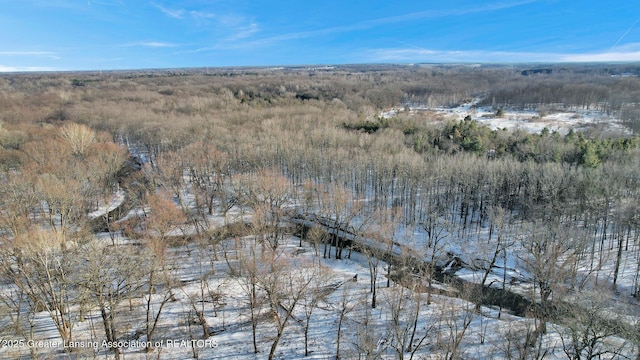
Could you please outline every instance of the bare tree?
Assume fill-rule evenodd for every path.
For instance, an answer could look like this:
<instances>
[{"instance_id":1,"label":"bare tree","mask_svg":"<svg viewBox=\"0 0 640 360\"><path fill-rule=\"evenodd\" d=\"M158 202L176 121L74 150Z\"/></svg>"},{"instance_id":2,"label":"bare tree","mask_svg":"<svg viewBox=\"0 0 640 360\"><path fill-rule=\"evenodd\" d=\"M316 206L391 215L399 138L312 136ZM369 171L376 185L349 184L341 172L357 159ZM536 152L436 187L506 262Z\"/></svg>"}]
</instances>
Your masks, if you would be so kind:
<instances>
[{"instance_id":1,"label":"bare tree","mask_svg":"<svg viewBox=\"0 0 640 360\"><path fill-rule=\"evenodd\" d=\"M146 273L147 279L147 290L145 296L145 324L147 341L153 344L152 339L162 312L166 303L175 298L173 291L175 281L169 271L167 251L170 234L186 221L184 213L162 194L154 193L146 196L146 201L150 212L145 220L145 232L144 237L149 257L149 268ZM161 296L154 296L158 291L161 291ZM151 351L152 347L147 347L147 351ZM157 297L158 305L154 304Z\"/></svg>"},{"instance_id":2,"label":"bare tree","mask_svg":"<svg viewBox=\"0 0 640 360\"><path fill-rule=\"evenodd\" d=\"M94 239L78 249L77 256L74 262L75 269L74 282L79 287L82 299L97 307L100 313L107 343L114 354L116 359L120 359L121 350L118 346L118 341L120 337L117 316L119 312L119 305L126 299L140 293L144 287L145 270L144 258L136 254L134 250L125 245L115 247L103 245Z\"/></svg>"},{"instance_id":3,"label":"bare tree","mask_svg":"<svg viewBox=\"0 0 640 360\"><path fill-rule=\"evenodd\" d=\"M230 176L227 155L214 147L203 142L196 142L188 146L185 150L185 156L191 181L195 187L196 200L198 206L205 205L209 215L213 214L214 208L215 198L223 198L226 193L224 188L227 178Z\"/></svg>"},{"instance_id":4,"label":"bare tree","mask_svg":"<svg viewBox=\"0 0 640 360\"><path fill-rule=\"evenodd\" d=\"M76 320L76 315L72 308L80 302L74 289L75 285L70 276L76 271L71 264L76 255L63 244L67 241L62 238L65 234L42 230L34 230L16 238L11 246L3 248L0 254L3 277L11 282L15 287L15 293L19 298L24 296L28 297L28 303L34 307L33 311L46 311L53 322L64 344L69 344L73 339L73 330Z\"/></svg>"},{"instance_id":5,"label":"bare tree","mask_svg":"<svg viewBox=\"0 0 640 360\"><path fill-rule=\"evenodd\" d=\"M258 354L257 337L257 330L263 302L258 293L259 289L258 287L259 279L263 274L263 270L260 263L260 256L256 244L258 240L254 237L250 240L235 238L235 251L237 262L237 269L230 268L231 273L237 275L237 280L246 298L250 313L250 320L252 328L252 340L254 353ZM242 246L246 243L250 243L248 247Z\"/></svg>"},{"instance_id":6,"label":"bare tree","mask_svg":"<svg viewBox=\"0 0 640 360\"><path fill-rule=\"evenodd\" d=\"M94 130L83 124L72 123L68 123L61 128L60 131L61 136L71 147L73 154L83 156L87 150L96 140L96 135Z\"/></svg>"},{"instance_id":7,"label":"bare tree","mask_svg":"<svg viewBox=\"0 0 640 360\"><path fill-rule=\"evenodd\" d=\"M534 306L533 312L537 322L536 334L540 336L546 333L546 324L552 308L552 300L560 298L570 281L575 275L574 271L576 259L576 253L580 252L584 245L584 240L578 230L570 228L562 224L529 224L528 230L529 234L520 238L520 244L525 251L518 258L523 268L527 272L538 294L532 294L534 299L539 299L539 306Z\"/></svg>"},{"instance_id":8,"label":"bare tree","mask_svg":"<svg viewBox=\"0 0 640 360\"><path fill-rule=\"evenodd\" d=\"M32 218L32 211L38 203L38 193L32 181L24 174L9 171L5 173L0 173L0 181L2 185L0 189L0 228L10 231L10 236L18 236L25 233L35 221Z\"/></svg>"},{"instance_id":9,"label":"bare tree","mask_svg":"<svg viewBox=\"0 0 640 360\"><path fill-rule=\"evenodd\" d=\"M152 179L163 186L166 191L170 191L183 211L187 212L189 205L184 196L185 191L187 190L185 181L186 161L184 153L178 150L178 151L167 152L160 154L156 160L157 166L156 171L152 173Z\"/></svg>"},{"instance_id":10,"label":"bare tree","mask_svg":"<svg viewBox=\"0 0 640 360\"><path fill-rule=\"evenodd\" d=\"M340 288L340 298L334 308L336 312L337 316L336 345L336 359L341 359L341 345L343 334L343 328L347 315L349 314L363 301L362 296L356 293L353 287L349 282L345 282Z\"/></svg>"},{"instance_id":11,"label":"bare tree","mask_svg":"<svg viewBox=\"0 0 640 360\"><path fill-rule=\"evenodd\" d=\"M377 232L380 236L379 240L383 250L388 254L389 258L393 258L396 253L394 250L397 247L396 238L400 229L399 224L401 215L403 211L402 208L397 207L393 207L390 209L386 209L378 211L376 225ZM389 261L386 268L386 276L387 278L386 287L390 287L391 278L393 270L393 261ZM397 253L402 252L406 249L397 249Z\"/></svg>"},{"instance_id":12,"label":"bare tree","mask_svg":"<svg viewBox=\"0 0 640 360\"><path fill-rule=\"evenodd\" d=\"M268 270L259 280L259 285L265 293L269 304L271 316L276 326L276 333L270 349L268 359L273 359L279 342L289 322L293 317L293 313L297 305L304 297L307 290L317 276L317 268L310 264L295 258L288 258L274 250L268 251L265 264Z\"/></svg>"},{"instance_id":13,"label":"bare tree","mask_svg":"<svg viewBox=\"0 0 640 360\"><path fill-rule=\"evenodd\" d=\"M367 260L368 270L369 268L370 284L371 303L371 308L377 308L377 303L378 275L380 268L382 251L373 247L366 247L361 250L365 256Z\"/></svg>"},{"instance_id":14,"label":"bare tree","mask_svg":"<svg viewBox=\"0 0 640 360\"><path fill-rule=\"evenodd\" d=\"M389 338L389 346L395 350L396 356L400 360L405 359L405 354L408 353L411 359L419 349L421 349L430 333L434 330L435 322L425 323L424 327L419 330L421 334L417 339L418 329L419 325L424 323L420 321L420 313L422 300L421 285L417 282L411 283L411 289L400 285L399 289L385 292L385 301L388 307L390 322L390 326L388 326Z\"/></svg>"},{"instance_id":15,"label":"bare tree","mask_svg":"<svg viewBox=\"0 0 640 360\"><path fill-rule=\"evenodd\" d=\"M481 304L487 295L487 285L487 281L501 253L503 254L503 258L506 262L506 248L510 245L504 235L505 226L507 221L505 211L499 207L489 209L488 213L490 220L489 238L486 244L478 244L480 248L481 258L474 261L482 262L477 266L483 269L482 276L479 285L481 293L476 299L476 311L479 312ZM506 280L506 267L503 270L503 287ZM497 233L495 241L491 241L495 231ZM478 251L476 247L475 251Z\"/></svg>"},{"instance_id":16,"label":"bare tree","mask_svg":"<svg viewBox=\"0 0 640 360\"><path fill-rule=\"evenodd\" d=\"M625 336L625 320L619 314L621 309L612 309L610 298L604 293L593 291L583 291L576 296L570 304L565 303L561 304L561 324L556 326L561 337L563 351L570 360L591 359L600 359L604 357L614 357L620 354L624 347L624 343L620 344L613 341L607 343L607 339L616 336Z\"/></svg>"},{"instance_id":17,"label":"bare tree","mask_svg":"<svg viewBox=\"0 0 640 360\"><path fill-rule=\"evenodd\" d=\"M431 304L431 300L433 289L433 284L435 273L438 263L445 254L445 245L444 241L450 234L450 224L444 220L436 213L432 213L429 217L428 221L422 225L427 233L426 245L423 251L427 260L425 264L428 278L427 295L427 305Z\"/></svg>"},{"instance_id":18,"label":"bare tree","mask_svg":"<svg viewBox=\"0 0 640 360\"><path fill-rule=\"evenodd\" d=\"M265 222L264 229L270 232L268 239L272 248L277 249L281 235L281 230L280 223L284 214L285 206L290 202L290 182L283 176L278 174L275 170L269 169L261 171L254 176L241 176L237 182L237 187L236 191L243 204L250 207L254 212L256 216L260 215Z\"/></svg>"},{"instance_id":19,"label":"bare tree","mask_svg":"<svg viewBox=\"0 0 640 360\"><path fill-rule=\"evenodd\" d=\"M202 327L204 338L208 338L211 334L205 317L206 305L212 305L214 316L217 316L219 307L223 304L223 299L224 293L219 289L224 282L219 284L217 289L212 288L210 284L211 277L215 274L215 263L217 260L217 240L209 241L210 238L205 234L198 234L195 245L197 254L195 259L190 249L189 252L189 258L197 262L197 266L198 270L197 275L198 290L197 294L187 294L193 311L196 316L196 318ZM217 235L216 233L215 238L221 238L225 234Z\"/></svg>"},{"instance_id":20,"label":"bare tree","mask_svg":"<svg viewBox=\"0 0 640 360\"><path fill-rule=\"evenodd\" d=\"M448 334L446 341L446 351L445 358L450 359L460 359L464 358L463 354L460 350L463 340L475 315L473 310L472 303L465 301L445 301L440 304L445 329L444 333ZM465 292L469 295L469 288L462 290Z\"/></svg>"},{"instance_id":21,"label":"bare tree","mask_svg":"<svg viewBox=\"0 0 640 360\"><path fill-rule=\"evenodd\" d=\"M28 343L35 340L35 329L36 325L35 318L38 309L28 295L17 288L13 289L8 289L0 293L0 319L6 324L3 330L0 331L0 335L7 338L15 336L19 336L23 340ZM30 357L33 359L37 358L37 348L34 346L29 346Z\"/></svg>"},{"instance_id":22,"label":"bare tree","mask_svg":"<svg viewBox=\"0 0 640 360\"><path fill-rule=\"evenodd\" d=\"M50 227L55 230L65 233L69 227L75 225L74 223L83 213L85 202L82 190L82 183L76 179L65 176L61 177L51 173L46 173L39 176L36 183L37 189L41 196L43 209L48 218Z\"/></svg>"},{"instance_id":23,"label":"bare tree","mask_svg":"<svg viewBox=\"0 0 640 360\"><path fill-rule=\"evenodd\" d=\"M119 146L112 142L99 142L94 144L88 149L88 153L86 159L88 173L91 177L92 186L97 186L96 192L105 196L110 196L118 187L118 183L123 175L123 168L127 159L127 153Z\"/></svg>"},{"instance_id":24,"label":"bare tree","mask_svg":"<svg viewBox=\"0 0 640 360\"><path fill-rule=\"evenodd\" d=\"M319 198L320 212L326 221L325 225L329 228L330 236L326 239L323 254L323 258L331 258L331 253L330 245L335 245L335 259L341 259L350 226L357 216L361 214L362 206L354 201L348 190L334 183L330 188L319 189ZM361 218L363 225L365 220Z\"/></svg>"},{"instance_id":25,"label":"bare tree","mask_svg":"<svg viewBox=\"0 0 640 360\"><path fill-rule=\"evenodd\" d=\"M527 320L519 322L515 322L509 325L504 336L504 340L498 343L497 345L506 359L513 360L526 360L530 359L541 360L546 358L549 350L544 348L542 342L538 342L537 345L533 346L535 336L535 324L533 324Z\"/></svg>"},{"instance_id":26,"label":"bare tree","mask_svg":"<svg viewBox=\"0 0 640 360\"><path fill-rule=\"evenodd\" d=\"M365 313L359 313L359 316L351 318L351 324L353 327L353 340L352 344L358 358L369 360L378 359L386 350L388 346L389 335L386 328L378 326L377 320L373 313L374 309L364 305L362 311Z\"/></svg>"},{"instance_id":27,"label":"bare tree","mask_svg":"<svg viewBox=\"0 0 640 360\"><path fill-rule=\"evenodd\" d=\"M146 237L150 246L156 253L161 254L166 250L168 238L179 229L179 225L186 223L186 217L182 211L176 207L174 203L167 198L166 194L160 193L155 193L146 195L146 204L150 212L145 220Z\"/></svg>"},{"instance_id":28,"label":"bare tree","mask_svg":"<svg viewBox=\"0 0 640 360\"><path fill-rule=\"evenodd\" d=\"M309 332L311 324L311 319L315 310L321 302L326 302L327 296L336 290L343 283L334 283L335 279L331 270L319 262L315 263L311 265L318 270L314 270L317 274L312 283L306 288L301 300L301 304L304 310L304 322L303 326L304 330L305 357L310 355L309 344Z\"/></svg>"}]
</instances>

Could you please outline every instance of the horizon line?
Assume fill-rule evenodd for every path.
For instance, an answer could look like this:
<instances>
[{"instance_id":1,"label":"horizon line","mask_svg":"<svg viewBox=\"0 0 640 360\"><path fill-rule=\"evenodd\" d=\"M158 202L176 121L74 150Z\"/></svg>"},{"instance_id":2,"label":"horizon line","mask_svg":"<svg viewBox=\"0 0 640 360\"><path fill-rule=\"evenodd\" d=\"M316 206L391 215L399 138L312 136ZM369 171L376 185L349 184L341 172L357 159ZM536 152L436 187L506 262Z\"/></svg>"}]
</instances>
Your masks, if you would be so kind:
<instances>
[{"instance_id":1,"label":"horizon line","mask_svg":"<svg viewBox=\"0 0 640 360\"><path fill-rule=\"evenodd\" d=\"M640 60L600 61L595 60L593 61L518 61L510 62L488 61L484 62L480 61L454 61L448 62L444 61L440 62L383 62L341 63L329 63L291 64L285 65L281 64L265 65L231 65L168 67L146 68L80 69L51 69L33 68L3 70L0 66L0 74L35 74L44 73L48 74L61 73L87 73L153 71L192 70L210 70L233 69L295 69L299 68L316 69L330 67L367 66L403 66L407 67L423 65L462 66L514 66L537 65L603 65L610 64L615 65L636 64L640 66Z\"/></svg>"}]
</instances>

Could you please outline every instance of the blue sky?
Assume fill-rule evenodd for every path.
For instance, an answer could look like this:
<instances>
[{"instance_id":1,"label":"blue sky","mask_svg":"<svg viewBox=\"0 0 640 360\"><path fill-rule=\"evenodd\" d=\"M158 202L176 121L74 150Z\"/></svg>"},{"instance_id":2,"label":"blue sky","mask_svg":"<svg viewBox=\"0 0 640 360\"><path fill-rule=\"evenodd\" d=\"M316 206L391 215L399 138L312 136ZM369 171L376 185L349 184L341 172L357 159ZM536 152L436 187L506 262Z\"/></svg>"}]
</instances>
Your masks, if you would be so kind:
<instances>
[{"instance_id":1,"label":"blue sky","mask_svg":"<svg viewBox=\"0 0 640 360\"><path fill-rule=\"evenodd\" d=\"M0 71L61 70L90 70L232 66L263 66L362 63L406 63L429 62L443 63L640 61L640 5L634 0L506 0L484 1L477 0L417 1L342 0L304 1L187 0L183 1L151 0L0 0Z\"/></svg>"}]
</instances>

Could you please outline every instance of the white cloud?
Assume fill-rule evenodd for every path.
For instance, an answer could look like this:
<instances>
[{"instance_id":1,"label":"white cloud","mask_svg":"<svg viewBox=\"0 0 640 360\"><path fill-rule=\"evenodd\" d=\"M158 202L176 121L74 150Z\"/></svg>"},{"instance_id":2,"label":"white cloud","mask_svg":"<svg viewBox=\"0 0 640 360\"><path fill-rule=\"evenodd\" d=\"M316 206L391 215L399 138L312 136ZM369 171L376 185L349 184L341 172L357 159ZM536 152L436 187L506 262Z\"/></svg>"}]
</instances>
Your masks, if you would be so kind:
<instances>
[{"instance_id":1,"label":"white cloud","mask_svg":"<svg viewBox=\"0 0 640 360\"><path fill-rule=\"evenodd\" d=\"M412 46L411 48L393 48L373 49L368 52L366 61L379 62L480 62L489 63L493 62L508 63L531 62L617 62L640 61L640 50L632 51L625 51L594 53L581 53L577 54L557 53L529 52L515 52L480 50L437 50L421 48L406 44Z\"/></svg>"},{"instance_id":2,"label":"white cloud","mask_svg":"<svg viewBox=\"0 0 640 360\"><path fill-rule=\"evenodd\" d=\"M34 51L2 51L1 50L0 55L5 56L16 56L35 55L50 55L54 54L50 52Z\"/></svg>"},{"instance_id":3,"label":"white cloud","mask_svg":"<svg viewBox=\"0 0 640 360\"><path fill-rule=\"evenodd\" d=\"M174 9L168 8L155 2L151 2L152 5L168 16L172 18L183 20L189 25L201 28L208 28L213 27L220 36L218 38L220 42L233 43L247 38L259 32L260 28L258 24L245 16L231 13L219 14L200 9L196 10L182 8ZM206 47L182 53L192 53L204 51L212 49L211 47ZM144 46L141 42L134 45ZM162 45L158 44L154 47L159 47ZM212 48L218 48L218 44ZM230 46L222 46L226 49Z\"/></svg>"},{"instance_id":4,"label":"white cloud","mask_svg":"<svg viewBox=\"0 0 640 360\"><path fill-rule=\"evenodd\" d=\"M199 48L190 50L183 50L174 52L174 54L179 54L177 55L184 54L194 54L209 51L218 49L215 47L203 47Z\"/></svg>"},{"instance_id":5,"label":"white cloud","mask_svg":"<svg viewBox=\"0 0 640 360\"><path fill-rule=\"evenodd\" d=\"M128 43L121 46L124 47L147 47L162 48L177 47L181 45L171 43L151 41L150 41L148 42L142 42Z\"/></svg>"},{"instance_id":6,"label":"white cloud","mask_svg":"<svg viewBox=\"0 0 640 360\"><path fill-rule=\"evenodd\" d=\"M634 42L632 43L628 43L621 45L616 46L616 47L609 50L609 52L611 52L615 50L617 52L624 52L622 53L629 52L635 52L640 51L640 43L638 42Z\"/></svg>"},{"instance_id":7,"label":"white cloud","mask_svg":"<svg viewBox=\"0 0 640 360\"><path fill-rule=\"evenodd\" d=\"M460 62L512 62L535 61L553 61L554 55L543 53L511 52L497 51L471 50L452 50L446 51L438 50L416 49L380 49L373 52L381 60L394 60L392 59L400 60L404 59L411 60L425 59L426 61L447 62L453 61Z\"/></svg>"},{"instance_id":8,"label":"white cloud","mask_svg":"<svg viewBox=\"0 0 640 360\"><path fill-rule=\"evenodd\" d=\"M433 18L437 18L457 16L467 14L488 12L500 10L525 5L539 0L524 0L522 1L512 2L484 5L471 8L453 9L437 11L422 11L356 22L351 24L324 28L313 30L288 33L280 34L255 40L250 43L238 44L233 47L249 48L269 45L275 42L300 39L364 30L388 24L399 23L415 20Z\"/></svg>"},{"instance_id":9,"label":"white cloud","mask_svg":"<svg viewBox=\"0 0 640 360\"><path fill-rule=\"evenodd\" d=\"M0 63L0 72L29 72L50 71L54 71L55 69L49 67L31 66L9 66L1 65Z\"/></svg>"},{"instance_id":10,"label":"white cloud","mask_svg":"<svg viewBox=\"0 0 640 360\"><path fill-rule=\"evenodd\" d=\"M464 15L470 14L496 11L521 6L535 2L538 0L525 0L523 1L502 3L483 5L475 7L465 8L455 8L443 10L433 10L421 11L399 15L363 21L352 26L355 28L368 28L384 24L397 23L413 20L429 18L439 18ZM349 29L350 26L343 27Z\"/></svg>"},{"instance_id":11,"label":"white cloud","mask_svg":"<svg viewBox=\"0 0 640 360\"><path fill-rule=\"evenodd\" d=\"M179 19L183 19L185 11L181 9L177 9L177 10L167 8L161 5L154 2L150 3L157 8L163 13L168 16L172 18Z\"/></svg>"},{"instance_id":12,"label":"white cloud","mask_svg":"<svg viewBox=\"0 0 640 360\"><path fill-rule=\"evenodd\" d=\"M55 54L56 53L45 51L0 51L0 56L23 56L47 57L56 60L61 58Z\"/></svg>"},{"instance_id":13,"label":"white cloud","mask_svg":"<svg viewBox=\"0 0 640 360\"><path fill-rule=\"evenodd\" d=\"M207 19L214 18L216 15L213 13L206 12L202 11L195 11L191 10L193 11L189 11L190 16L191 16L195 19Z\"/></svg>"},{"instance_id":14,"label":"white cloud","mask_svg":"<svg viewBox=\"0 0 640 360\"><path fill-rule=\"evenodd\" d=\"M260 31L259 26L255 23L251 23L245 26L240 26L235 29L236 33L229 37L228 40L237 40L246 38Z\"/></svg>"},{"instance_id":15,"label":"white cloud","mask_svg":"<svg viewBox=\"0 0 640 360\"><path fill-rule=\"evenodd\" d=\"M175 9L170 9L152 1L151 4L163 13L169 17L182 20L186 17L189 17L197 21L214 18L216 14L204 11L195 10Z\"/></svg>"},{"instance_id":16,"label":"white cloud","mask_svg":"<svg viewBox=\"0 0 640 360\"><path fill-rule=\"evenodd\" d=\"M631 62L640 61L640 51L626 52L615 51L613 52L600 53L586 54L571 54L565 55L561 57L560 61L565 62Z\"/></svg>"}]
</instances>

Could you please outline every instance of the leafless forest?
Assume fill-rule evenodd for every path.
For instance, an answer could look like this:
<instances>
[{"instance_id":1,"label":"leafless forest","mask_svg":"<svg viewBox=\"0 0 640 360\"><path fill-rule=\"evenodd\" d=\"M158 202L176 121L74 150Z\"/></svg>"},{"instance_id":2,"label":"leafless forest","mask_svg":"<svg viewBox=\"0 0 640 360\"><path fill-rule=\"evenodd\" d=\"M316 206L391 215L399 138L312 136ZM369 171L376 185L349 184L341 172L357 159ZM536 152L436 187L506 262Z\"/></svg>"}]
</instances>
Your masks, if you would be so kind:
<instances>
[{"instance_id":1,"label":"leafless forest","mask_svg":"<svg viewBox=\"0 0 640 360\"><path fill-rule=\"evenodd\" d=\"M68 73L3 74L0 79L0 358L350 358L640 359L640 105L640 65L600 65L527 66L361 65L314 68L234 68ZM585 123L575 114L576 127L562 132L551 125L538 132L524 130L525 124L568 112L599 115L602 121ZM498 120L516 112L524 128L504 129L482 125L481 108ZM466 114L441 112L471 103ZM168 347L168 338L188 341L184 347Z\"/></svg>"}]
</instances>

